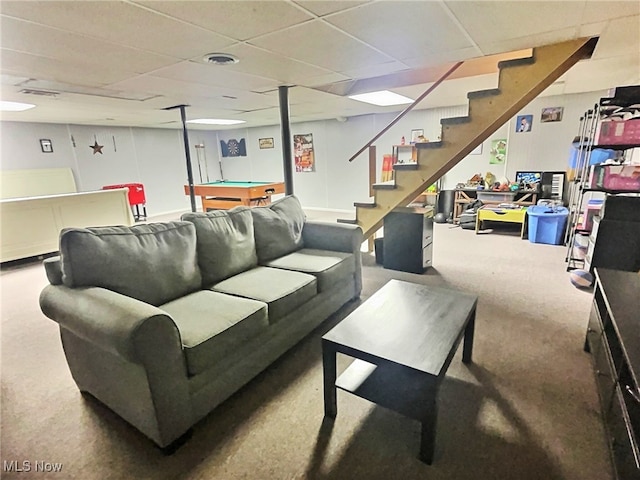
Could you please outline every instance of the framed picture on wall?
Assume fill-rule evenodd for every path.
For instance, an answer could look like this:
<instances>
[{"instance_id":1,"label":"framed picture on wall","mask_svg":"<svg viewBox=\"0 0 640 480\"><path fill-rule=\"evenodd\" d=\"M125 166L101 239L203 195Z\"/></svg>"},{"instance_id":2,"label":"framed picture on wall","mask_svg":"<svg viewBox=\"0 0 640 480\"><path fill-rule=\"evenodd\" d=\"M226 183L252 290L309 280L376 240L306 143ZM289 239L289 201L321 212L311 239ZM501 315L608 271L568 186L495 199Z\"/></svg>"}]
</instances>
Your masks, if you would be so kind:
<instances>
[{"instance_id":1,"label":"framed picture on wall","mask_svg":"<svg viewBox=\"0 0 640 480\"><path fill-rule=\"evenodd\" d=\"M563 107L550 107L546 108L543 108L541 114L541 123L556 122L562 121L563 111Z\"/></svg>"},{"instance_id":2,"label":"framed picture on wall","mask_svg":"<svg viewBox=\"0 0 640 480\"><path fill-rule=\"evenodd\" d=\"M259 148L262 149L270 149L274 148L274 139L272 138L260 138L259 141Z\"/></svg>"},{"instance_id":3,"label":"framed picture on wall","mask_svg":"<svg viewBox=\"0 0 640 480\"><path fill-rule=\"evenodd\" d=\"M422 129L414 129L412 130L411 131L411 136L410 143L413 144L419 141L419 137L423 137L424 135L424 130Z\"/></svg>"},{"instance_id":4,"label":"framed picture on wall","mask_svg":"<svg viewBox=\"0 0 640 480\"><path fill-rule=\"evenodd\" d=\"M47 153L53 153L52 141L49 139L39 139L40 143L42 152Z\"/></svg>"}]
</instances>

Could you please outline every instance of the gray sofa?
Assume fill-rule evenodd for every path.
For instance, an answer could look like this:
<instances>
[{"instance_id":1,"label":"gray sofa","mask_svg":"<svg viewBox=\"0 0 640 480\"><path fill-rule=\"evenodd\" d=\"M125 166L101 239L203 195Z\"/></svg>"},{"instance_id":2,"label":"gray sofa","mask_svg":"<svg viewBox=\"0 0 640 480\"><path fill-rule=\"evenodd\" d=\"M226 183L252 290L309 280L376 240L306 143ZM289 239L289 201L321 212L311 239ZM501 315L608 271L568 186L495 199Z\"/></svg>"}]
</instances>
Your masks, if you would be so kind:
<instances>
[{"instance_id":1,"label":"gray sofa","mask_svg":"<svg viewBox=\"0 0 640 480\"><path fill-rule=\"evenodd\" d=\"M264 207L237 207L232 210L184 214L180 221L120 227L78 228L62 230L60 238L60 256L44 261L49 284L40 295L42 313L59 324L65 355L74 380L81 391L90 393L161 447L170 449L182 440L191 427L350 300L360 296L362 230L357 226L307 221L297 198L291 195Z\"/></svg>"}]
</instances>

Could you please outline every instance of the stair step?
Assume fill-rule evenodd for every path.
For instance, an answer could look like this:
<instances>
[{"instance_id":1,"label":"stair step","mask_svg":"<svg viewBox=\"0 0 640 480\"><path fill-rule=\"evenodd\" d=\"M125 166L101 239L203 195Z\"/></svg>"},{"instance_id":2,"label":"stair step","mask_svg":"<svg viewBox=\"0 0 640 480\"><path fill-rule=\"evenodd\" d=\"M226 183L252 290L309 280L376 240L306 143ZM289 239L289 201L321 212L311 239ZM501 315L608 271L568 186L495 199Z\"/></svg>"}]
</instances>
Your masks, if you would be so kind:
<instances>
[{"instance_id":1,"label":"stair step","mask_svg":"<svg viewBox=\"0 0 640 480\"><path fill-rule=\"evenodd\" d=\"M530 65L535 63L535 58L533 55L529 57L515 59L505 60L498 62L498 69L520 66L525 65Z\"/></svg>"},{"instance_id":2,"label":"stair step","mask_svg":"<svg viewBox=\"0 0 640 480\"><path fill-rule=\"evenodd\" d=\"M408 162L406 163L397 163L393 165L393 169L396 170L417 170L418 168L418 163L416 162Z\"/></svg>"},{"instance_id":3,"label":"stair step","mask_svg":"<svg viewBox=\"0 0 640 480\"><path fill-rule=\"evenodd\" d=\"M467 95L468 100L471 100L475 98L482 98L486 97L499 95L502 91L498 88L493 88L495 89L488 89L470 92Z\"/></svg>"},{"instance_id":4,"label":"stair step","mask_svg":"<svg viewBox=\"0 0 640 480\"><path fill-rule=\"evenodd\" d=\"M418 149L422 149L439 148L443 145L442 141L434 141L432 142L423 142L415 143L414 146Z\"/></svg>"},{"instance_id":5,"label":"stair step","mask_svg":"<svg viewBox=\"0 0 640 480\"><path fill-rule=\"evenodd\" d=\"M395 180L390 180L392 181L377 183L373 184L372 186L374 190L392 190L396 188Z\"/></svg>"},{"instance_id":6,"label":"stair step","mask_svg":"<svg viewBox=\"0 0 640 480\"><path fill-rule=\"evenodd\" d=\"M459 124L468 123L472 120L470 116L462 116L460 117L456 117L442 118L440 121L441 125L448 125Z\"/></svg>"},{"instance_id":7,"label":"stair step","mask_svg":"<svg viewBox=\"0 0 640 480\"><path fill-rule=\"evenodd\" d=\"M342 219L338 218L337 221L337 223L350 224L357 224L357 220L355 219Z\"/></svg>"},{"instance_id":8,"label":"stair step","mask_svg":"<svg viewBox=\"0 0 640 480\"><path fill-rule=\"evenodd\" d=\"M369 201L354 202L354 206L356 207L365 208L374 208L378 205L373 197L368 200Z\"/></svg>"}]
</instances>

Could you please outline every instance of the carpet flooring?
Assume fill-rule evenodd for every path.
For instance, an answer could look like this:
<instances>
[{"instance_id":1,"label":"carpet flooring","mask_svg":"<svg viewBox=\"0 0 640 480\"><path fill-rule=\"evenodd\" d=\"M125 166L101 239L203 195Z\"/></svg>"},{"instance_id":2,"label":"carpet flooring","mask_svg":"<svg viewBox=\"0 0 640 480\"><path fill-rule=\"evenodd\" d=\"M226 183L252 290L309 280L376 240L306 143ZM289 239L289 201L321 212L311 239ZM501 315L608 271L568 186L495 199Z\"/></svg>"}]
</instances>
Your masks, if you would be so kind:
<instances>
[{"instance_id":1,"label":"carpet flooring","mask_svg":"<svg viewBox=\"0 0 640 480\"><path fill-rule=\"evenodd\" d=\"M365 254L363 301L392 278L468 291L479 296L473 365L461 364L461 350L456 353L440 392L440 405L434 464L428 467L417 459L420 429L419 423L339 390L336 421L323 420L321 336L359 304L351 302L198 424L190 441L171 456L164 456L152 443L97 401L81 395L72 380L65 361L56 324L39 312L38 295L47 282L40 260L2 266L1 276L1 444L2 478L111 479L307 479L610 480L612 476L590 356L582 350L592 292L579 290L570 285L564 264L565 247L529 243L511 231L476 233L445 224L435 225L433 268L422 276L385 269L375 263L373 254ZM59 463L60 472L36 471L37 462ZM31 471L6 471L12 460ZM344 369L351 360L339 355L337 368Z\"/></svg>"}]
</instances>

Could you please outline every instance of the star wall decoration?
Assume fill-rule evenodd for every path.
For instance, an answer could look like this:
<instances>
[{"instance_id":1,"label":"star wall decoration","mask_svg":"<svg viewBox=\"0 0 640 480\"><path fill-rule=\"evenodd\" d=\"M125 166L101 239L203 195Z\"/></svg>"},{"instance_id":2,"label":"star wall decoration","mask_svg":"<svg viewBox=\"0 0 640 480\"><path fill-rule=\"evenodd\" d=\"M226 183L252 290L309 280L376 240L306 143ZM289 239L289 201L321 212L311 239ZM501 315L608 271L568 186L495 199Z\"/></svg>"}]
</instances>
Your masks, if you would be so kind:
<instances>
[{"instance_id":1,"label":"star wall decoration","mask_svg":"<svg viewBox=\"0 0 640 480\"><path fill-rule=\"evenodd\" d=\"M94 155L97 153L103 154L102 150L104 147L103 145L99 145L97 141L98 140L94 140L94 144L89 146L89 147L93 149L93 153Z\"/></svg>"}]
</instances>

